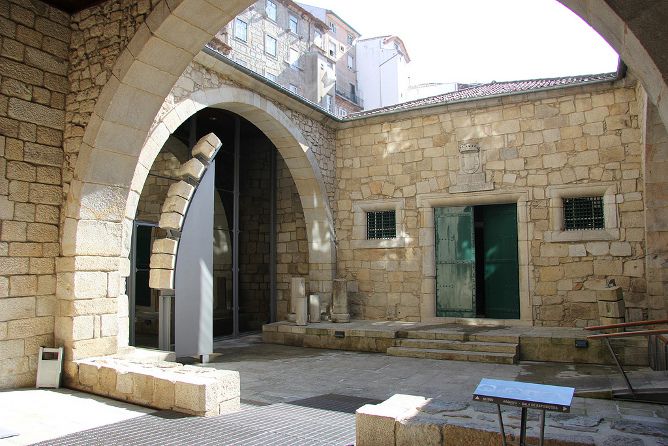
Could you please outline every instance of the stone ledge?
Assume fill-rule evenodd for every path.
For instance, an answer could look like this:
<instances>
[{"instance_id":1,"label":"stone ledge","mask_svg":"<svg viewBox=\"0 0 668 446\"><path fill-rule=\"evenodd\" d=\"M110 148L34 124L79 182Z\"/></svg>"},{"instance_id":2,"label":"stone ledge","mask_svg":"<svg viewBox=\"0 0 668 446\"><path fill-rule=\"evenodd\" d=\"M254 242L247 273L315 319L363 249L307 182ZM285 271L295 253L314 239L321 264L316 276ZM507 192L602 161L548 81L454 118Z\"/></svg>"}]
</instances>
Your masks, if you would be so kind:
<instances>
[{"instance_id":1,"label":"stone ledge","mask_svg":"<svg viewBox=\"0 0 668 446\"><path fill-rule=\"evenodd\" d=\"M362 406L356 413L356 446L382 446L437 445L449 446L470 445L490 445L501 444L495 405L473 402L447 402L409 395L396 394L380 404ZM655 444L654 440L667 434L668 428L665 424L633 420L607 419L594 415L587 416L546 412L545 446L575 446ZM507 441L511 444L518 443L520 418L519 409L502 406ZM528 444L538 444L538 411L529 409Z\"/></svg>"},{"instance_id":2,"label":"stone ledge","mask_svg":"<svg viewBox=\"0 0 668 446\"><path fill-rule=\"evenodd\" d=\"M240 411L240 384L239 373L235 371L219 370L157 360L149 355L139 356L131 355L90 358L74 361L75 373L68 386L79 390L162 410L171 410L197 416L211 416Z\"/></svg>"}]
</instances>

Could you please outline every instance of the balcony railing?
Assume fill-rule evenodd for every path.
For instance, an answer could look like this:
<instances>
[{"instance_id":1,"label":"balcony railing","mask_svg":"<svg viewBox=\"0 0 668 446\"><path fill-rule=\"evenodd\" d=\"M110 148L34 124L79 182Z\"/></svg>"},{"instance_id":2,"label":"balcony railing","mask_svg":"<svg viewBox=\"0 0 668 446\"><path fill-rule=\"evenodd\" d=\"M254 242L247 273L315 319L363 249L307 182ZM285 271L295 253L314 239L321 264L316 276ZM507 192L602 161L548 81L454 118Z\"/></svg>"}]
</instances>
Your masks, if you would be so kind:
<instances>
[{"instance_id":1,"label":"balcony railing","mask_svg":"<svg viewBox=\"0 0 668 446\"><path fill-rule=\"evenodd\" d=\"M360 98L360 93L361 92L357 91L354 93L347 91L340 90L339 88L336 88L335 91L337 95L342 97L355 104L363 108L363 101L361 97Z\"/></svg>"}]
</instances>

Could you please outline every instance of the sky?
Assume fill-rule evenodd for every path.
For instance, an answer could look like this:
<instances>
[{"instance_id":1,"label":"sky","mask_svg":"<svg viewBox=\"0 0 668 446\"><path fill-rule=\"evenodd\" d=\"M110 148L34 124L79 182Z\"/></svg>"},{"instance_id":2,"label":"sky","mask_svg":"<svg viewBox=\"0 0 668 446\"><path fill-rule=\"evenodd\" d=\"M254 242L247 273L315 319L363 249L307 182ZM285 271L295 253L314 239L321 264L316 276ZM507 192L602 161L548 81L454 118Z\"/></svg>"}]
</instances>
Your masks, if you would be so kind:
<instances>
[{"instance_id":1,"label":"sky","mask_svg":"<svg viewBox=\"0 0 668 446\"><path fill-rule=\"evenodd\" d=\"M393 34L399 36L404 42L410 57L411 84L430 82L484 82L542 78L616 71L618 57L615 52L596 31L556 0L410 0L411 8L405 8L406 3L393 0L304 0L303 3L331 9L365 37Z\"/></svg>"}]
</instances>

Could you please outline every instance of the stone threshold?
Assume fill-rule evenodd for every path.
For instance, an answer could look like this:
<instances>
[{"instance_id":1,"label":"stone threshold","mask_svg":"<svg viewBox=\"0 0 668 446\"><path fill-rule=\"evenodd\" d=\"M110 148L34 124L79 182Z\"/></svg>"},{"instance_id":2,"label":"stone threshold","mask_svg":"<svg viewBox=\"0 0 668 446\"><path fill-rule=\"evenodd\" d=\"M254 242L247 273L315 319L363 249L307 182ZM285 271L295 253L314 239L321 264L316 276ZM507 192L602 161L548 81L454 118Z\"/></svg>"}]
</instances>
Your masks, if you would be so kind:
<instances>
[{"instance_id":1,"label":"stone threshold","mask_svg":"<svg viewBox=\"0 0 668 446\"><path fill-rule=\"evenodd\" d=\"M67 387L131 403L162 410L170 410L196 416L211 416L240 411L240 380L238 372L182 364L174 362L174 353L135 348L121 354L109 356L88 358L74 361L73 375L68 377Z\"/></svg>"},{"instance_id":2,"label":"stone threshold","mask_svg":"<svg viewBox=\"0 0 668 446\"><path fill-rule=\"evenodd\" d=\"M262 330L263 342L270 343L315 348L385 353L389 347L397 346L399 339L411 337L411 333L420 332L421 337L433 335L437 340L439 334L459 334L465 337L474 337L479 340L518 336L520 348L519 361L555 362L580 364L615 364L602 340L590 340L585 348L575 347L575 340L584 340L590 333L579 328L559 327L478 325L468 324L447 324L393 321L355 320L348 323L321 322L300 326L290 322L282 321L264 325ZM634 366L648 366L647 339L639 337L613 340L612 344L623 364Z\"/></svg>"}]
</instances>

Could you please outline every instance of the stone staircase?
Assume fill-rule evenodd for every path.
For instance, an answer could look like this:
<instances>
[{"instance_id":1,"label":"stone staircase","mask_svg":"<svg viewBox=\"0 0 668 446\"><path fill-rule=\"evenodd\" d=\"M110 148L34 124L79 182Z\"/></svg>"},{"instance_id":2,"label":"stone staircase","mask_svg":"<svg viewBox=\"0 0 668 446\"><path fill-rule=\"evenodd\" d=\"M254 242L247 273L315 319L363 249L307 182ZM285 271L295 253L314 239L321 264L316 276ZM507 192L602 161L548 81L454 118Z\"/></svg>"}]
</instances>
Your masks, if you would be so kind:
<instances>
[{"instance_id":1,"label":"stone staircase","mask_svg":"<svg viewBox=\"0 0 668 446\"><path fill-rule=\"evenodd\" d=\"M508 364L515 364L519 356L519 336L480 334L457 331L431 330L416 330L414 331L400 331L394 346L387 349L387 355L420 358Z\"/></svg>"}]
</instances>

